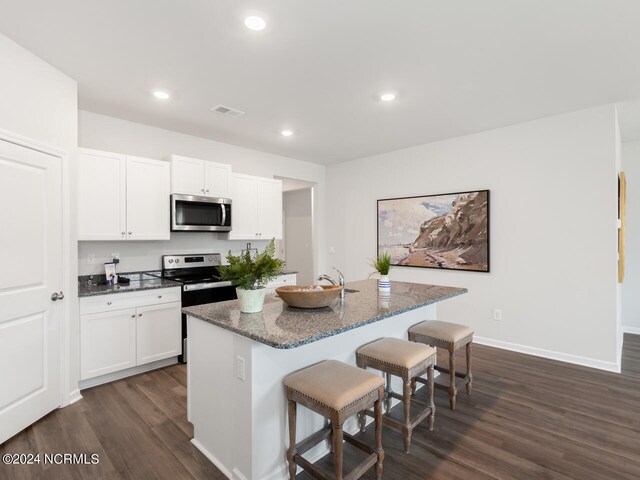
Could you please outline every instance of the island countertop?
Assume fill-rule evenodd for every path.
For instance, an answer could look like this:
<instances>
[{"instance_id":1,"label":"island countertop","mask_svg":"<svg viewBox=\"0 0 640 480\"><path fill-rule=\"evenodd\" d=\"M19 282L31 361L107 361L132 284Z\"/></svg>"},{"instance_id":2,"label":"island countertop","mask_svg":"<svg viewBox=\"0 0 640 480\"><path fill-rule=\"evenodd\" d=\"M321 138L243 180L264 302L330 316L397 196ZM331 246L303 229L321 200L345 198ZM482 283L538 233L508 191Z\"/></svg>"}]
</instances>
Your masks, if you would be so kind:
<instances>
[{"instance_id":1,"label":"island countertop","mask_svg":"<svg viewBox=\"0 0 640 480\"><path fill-rule=\"evenodd\" d=\"M280 349L290 349L304 345L390 317L466 293L468 289L453 287L403 282L391 282L391 295L386 299L378 294L377 280L364 280L347 283L346 288L357 291L345 294L344 304L339 298L332 306L319 309L302 309L289 307L275 294L267 295L262 313L248 314L240 312L237 300L182 308L184 313L264 344Z\"/></svg>"}]
</instances>

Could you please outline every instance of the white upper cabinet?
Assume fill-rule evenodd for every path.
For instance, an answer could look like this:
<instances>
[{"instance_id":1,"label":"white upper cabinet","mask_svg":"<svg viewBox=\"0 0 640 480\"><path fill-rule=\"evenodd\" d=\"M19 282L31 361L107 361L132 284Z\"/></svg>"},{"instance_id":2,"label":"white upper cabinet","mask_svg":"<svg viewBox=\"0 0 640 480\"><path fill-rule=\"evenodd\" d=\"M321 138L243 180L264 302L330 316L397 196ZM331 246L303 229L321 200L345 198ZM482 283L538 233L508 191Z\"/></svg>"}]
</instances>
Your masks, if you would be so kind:
<instances>
[{"instance_id":1,"label":"white upper cabinet","mask_svg":"<svg viewBox=\"0 0 640 480\"><path fill-rule=\"evenodd\" d=\"M78 210L78 240L121 240L126 239L126 156L117 154L84 149L80 149L77 178Z\"/></svg>"},{"instance_id":2,"label":"white upper cabinet","mask_svg":"<svg viewBox=\"0 0 640 480\"><path fill-rule=\"evenodd\" d=\"M209 161L190 158L176 155L171 155L171 193L215 197L229 197L230 193L230 188L231 166Z\"/></svg>"},{"instance_id":3,"label":"white upper cabinet","mask_svg":"<svg viewBox=\"0 0 640 480\"><path fill-rule=\"evenodd\" d=\"M78 184L78 240L168 240L170 236L169 204L170 170L168 162L84 149L80 149L77 184Z\"/></svg>"},{"instance_id":4,"label":"white upper cabinet","mask_svg":"<svg viewBox=\"0 0 640 480\"><path fill-rule=\"evenodd\" d=\"M278 180L263 178L258 178L257 181L257 225L260 238L267 239L275 238L282 239L282 181Z\"/></svg>"},{"instance_id":5,"label":"white upper cabinet","mask_svg":"<svg viewBox=\"0 0 640 480\"><path fill-rule=\"evenodd\" d=\"M170 167L168 162L128 156L127 161L127 238L131 240L170 240L170 187L169 183Z\"/></svg>"},{"instance_id":6,"label":"white upper cabinet","mask_svg":"<svg viewBox=\"0 0 640 480\"><path fill-rule=\"evenodd\" d=\"M269 240L273 238L282 239L282 181L240 174L232 174L231 188L232 208L232 230L229 235L229 239L260 239Z\"/></svg>"}]
</instances>

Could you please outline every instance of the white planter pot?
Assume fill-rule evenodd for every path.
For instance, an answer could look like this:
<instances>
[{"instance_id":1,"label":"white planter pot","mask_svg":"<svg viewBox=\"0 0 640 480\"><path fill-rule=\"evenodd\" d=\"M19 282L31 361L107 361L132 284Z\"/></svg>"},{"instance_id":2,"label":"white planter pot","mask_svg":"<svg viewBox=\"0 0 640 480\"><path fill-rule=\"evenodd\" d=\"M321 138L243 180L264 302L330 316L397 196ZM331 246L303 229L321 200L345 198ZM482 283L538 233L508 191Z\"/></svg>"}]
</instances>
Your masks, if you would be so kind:
<instances>
[{"instance_id":1,"label":"white planter pot","mask_svg":"<svg viewBox=\"0 0 640 480\"><path fill-rule=\"evenodd\" d=\"M379 279L378 286L378 291L381 293L390 293L390 283L389 276L387 275L381 275Z\"/></svg>"},{"instance_id":2,"label":"white planter pot","mask_svg":"<svg viewBox=\"0 0 640 480\"><path fill-rule=\"evenodd\" d=\"M253 290L247 290L236 288L236 291L240 305L241 312L246 313L257 313L262 311L266 292L266 288L261 288Z\"/></svg>"}]
</instances>

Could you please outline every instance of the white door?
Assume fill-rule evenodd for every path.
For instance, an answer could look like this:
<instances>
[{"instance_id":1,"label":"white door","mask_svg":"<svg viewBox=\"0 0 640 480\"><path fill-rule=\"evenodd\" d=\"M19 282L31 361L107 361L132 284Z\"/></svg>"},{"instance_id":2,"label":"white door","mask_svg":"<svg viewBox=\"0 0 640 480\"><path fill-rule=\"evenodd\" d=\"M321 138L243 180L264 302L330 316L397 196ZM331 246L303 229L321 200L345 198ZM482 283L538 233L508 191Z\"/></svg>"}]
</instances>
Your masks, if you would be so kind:
<instances>
[{"instance_id":1,"label":"white door","mask_svg":"<svg viewBox=\"0 0 640 480\"><path fill-rule=\"evenodd\" d=\"M79 154L77 182L78 212L78 240L126 240L126 163L124 155L85 149L80 149Z\"/></svg>"},{"instance_id":2,"label":"white door","mask_svg":"<svg viewBox=\"0 0 640 480\"><path fill-rule=\"evenodd\" d=\"M0 273L0 429L0 444L61 404L61 329L64 300L52 301L52 293L60 293L63 281L62 264L62 184L61 159L24 147L0 140L0 242L3 252Z\"/></svg>"},{"instance_id":3,"label":"white door","mask_svg":"<svg viewBox=\"0 0 640 480\"><path fill-rule=\"evenodd\" d=\"M80 316L81 344L81 380L83 380L101 375L136 366L136 312L134 308L108 312L84 315Z\"/></svg>"},{"instance_id":4,"label":"white door","mask_svg":"<svg viewBox=\"0 0 640 480\"><path fill-rule=\"evenodd\" d=\"M230 165L220 164L213 162L205 161L205 173L205 195L211 197L229 197L231 169Z\"/></svg>"},{"instance_id":5,"label":"white door","mask_svg":"<svg viewBox=\"0 0 640 480\"><path fill-rule=\"evenodd\" d=\"M232 207L232 230L229 235L229 239L254 239L258 238L257 215L257 177L240 174L232 174L232 187L231 191Z\"/></svg>"},{"instance_id":6,"label":"white door","mask_svg":"<svg viewBox=\"0 0 640 480\"><path fill-rule=\"evenodd\" d=\"M202 160L179 156L171 156L171 193L191 195L197 195L201 196L205 194L204 181L204 161Z\"/></svg>"},{"instance_id":7,"label":"white door","mask_svg":"<svg viewBox=\"0 0 640 480\"><path fill-rule=\"evenodd\" d=\"M127 160L127 239L132 240L170 240L170 167L168 162L129 156Z\"/></svg>"},{"instance_id":8,"label":"white door","mask_svg":"<svg viewBox=\"0 0 640 480\"><path fill-rule=\"evenodd\" d=\"M278 180L263 178L257 178L257 216L259 237L262 239L282 239L282 182Z\"/></svg>"},{"instance_id":9,"label":"white door","mask_svg":"<svg viewBox=\"0 0 640 480\"><path fill-rule=\"evenodd\" d=\"M137 334L136 338L137 346L137 364L140 365L180 355L182 351L181 318L181 302L140 307L137 308L137 324L136 328Z\"/></svg>"}]
</instances>

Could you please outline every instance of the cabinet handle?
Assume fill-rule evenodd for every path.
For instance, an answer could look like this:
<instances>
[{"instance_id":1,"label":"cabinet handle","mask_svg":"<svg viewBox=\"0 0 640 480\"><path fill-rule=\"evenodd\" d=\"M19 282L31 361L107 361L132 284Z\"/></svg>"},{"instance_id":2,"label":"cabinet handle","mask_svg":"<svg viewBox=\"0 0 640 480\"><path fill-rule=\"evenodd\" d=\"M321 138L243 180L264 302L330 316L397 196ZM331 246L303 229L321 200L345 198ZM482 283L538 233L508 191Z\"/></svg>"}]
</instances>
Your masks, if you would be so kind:
<instances>
[{"instance_id":1,"label":"cabinet handle","mask_svg":"<svg viewBox=\"0 0 640 480\"><path fill-rule=\"evenodd\" d=\"M132 235L132 232L130 231L129 230L128 235Z\"/></svg>"},{"instance_id":2,"label":"cabinet handle","mask_svg":"<svg viewBox=\"0 0 640 480\"><path fill-rule=\"evenodd\" d=\"M123 230L121 233L122 236L125 236L126 234L125 230L124 232Z\"/></svg>"},{"instance_id":3,"label":"cabinet handle","mask_svg":"<svg viewBox=\"0 0 640 480\"><path fill-rule=\"evenodd\" d=\"M158 297L156 298L161 299L162 297L162 295L158 295Z\"/></svg>"},{"instance_id":4,"label":"cabinet handle","mask_svg":"<svg viewBox=\"0 0 640 480\"><path fill-rule=\"evenodd\" d=\"M111 305L112 303L113 302L109 301L108 300L107 305Z\"/></svg>"},{"instance_id":5,"label":"cabinet handle","mask_svg":"<svg viewBox=\"0 0 640 480\"><path fill-rule=\"evenodd\" d=\"M200 192L205 193L205 190L203 189L200 190L202 191Z\"/></svg>"},{"instance_id":6,"label":"cabinet handle","mask_svg":"<svg viewBox=\"0 0 640 480\"><path fill-rule=\"evenodd\" d=\"M131 318L135 318L135 316L137 315L133 314L132 313Z\"/></svg>"},{"instance_id":7,"label":"cabinet handle","mask_svg":"<svg viewBox=\"0 0 640 480\"><path fill-rule=\"evenodd\" d=\"M206 189L206 193L209 193L209 191L210 190Z\"/></svg>"},{"instance_id":8,"label":"cabinet handle","mask_svg":"<svg viewBox=\"0 0 640 480\"><path fill-rule=\"evenodd\" d=\"M140 313L139 312L138 317L141 317L142 315L142 313Z\"/></svg>"}]
</instances>

